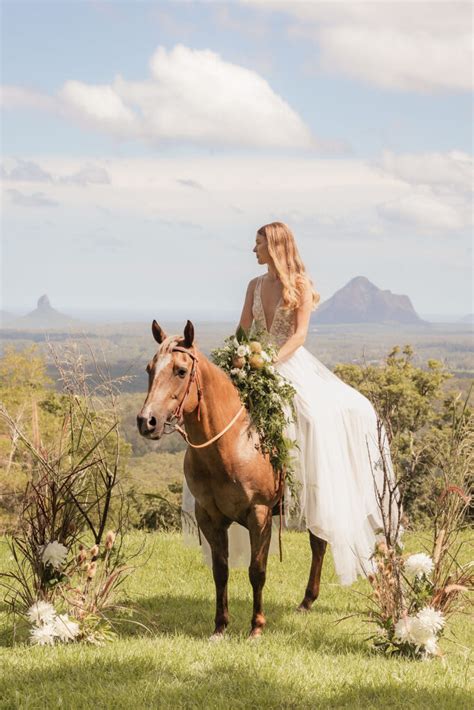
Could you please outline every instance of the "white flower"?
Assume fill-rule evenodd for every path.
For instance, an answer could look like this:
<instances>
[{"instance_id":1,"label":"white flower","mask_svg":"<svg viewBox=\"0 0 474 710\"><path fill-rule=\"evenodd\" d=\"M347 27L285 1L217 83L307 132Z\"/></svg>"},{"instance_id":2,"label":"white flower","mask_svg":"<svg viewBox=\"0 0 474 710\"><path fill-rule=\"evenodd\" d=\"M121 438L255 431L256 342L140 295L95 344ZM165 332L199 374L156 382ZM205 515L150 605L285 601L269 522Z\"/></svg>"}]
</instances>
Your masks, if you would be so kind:
<instances>
[{"instance_id":1,"label":"white flower","mask_svg":"<svg viewBox=\"0 0 474 710\"><path fill-rule=\"evenodd\" d=\"M239 345L239 347L237 349L237 355L240 357L244 357L250 353L250 348L246 345Z\"/></svg>"},{"instance_id":2,"label":"white flower","mask_svg":"<svg viewBox=\"0 0 474 710\"><path fill-rule=\"evenodd\" d=\"M426 628L426 627L418 618L414 618L412 622L410 631L411 641L418 647L424 646L434 638L431 630Z\"/></svg>"},{"instance_id":3,"label":"white flower","mask_svg":"<svg viewBox=\"0 0 474 710\"><path fill-rule=\"evenodd\" d=\"M401 618L395 625L395 638L403 642L412 642L412 636L411 634L414 617L406 616L408 617Z\"/></svg>"},{"instance_id":4,"label":"white flower","mask_svg":"<svg viewBox=\"0 0 474 710\"><path fill-rule=\"evenodd\" d=\"M263 349L260 354L263 360L267 362L270 362L271 360L271 358Z\"/></svg>"},{"instance_id":5,"label":"white flower","mask_svg":"<svg viewBox=\"0 0 474 710\"><path fill-rule=\"evenodd\" d=\"M53 621L56 614L54 607L50 603L42 601L38 601L33 604L29 609L27 613L28 619L33 623L38 626L41 624L48 624Z\"/></svg>"},{"instance_id":6,"label":"white flower","mask_svg":"<svg viewBox=\"0 0 474 710\"><path fill-rule=\"evenodd\" d=\"M59 637L61 641L68 642L66 641L73 640L80 632L80 628L79 624L73 621L69 618L67 614L63 614L57 616L54 622L54 629L55 635Z\"/></svg>"},{"instance_id":7,"label":"white flower","mask_svg":"<svg viewBox=\"0 0 474 710\"><path fill-rule=\"evenodd\" d=\"M417 614L417 618L422 625L431 633L435 633L439 631L444 626L445 622L443 614L439 611L433 608L428 606L421 610Z\"/></svg>"},{"instance_id":8,"label":"white flower","mask_svg":"<svg viewBox=\"0 0 474 710\"><path fill-rule=\"evenodd\" d=\"M269 365L267 368L267 370L271 375L275 374L275 369L273 365Z\"/></svg>"},{"instance_id":9,"label":"white flower","mask_svg":"<svg viewBox=\"0 0 474 710\"><path fill-rule=\"evenodd\" d=\"M66 547L57 541L53 541L46 545L43 551L42 558L43 563L51 565L55 569L59 569L64 563L68 553L68 551Z\"/></svg>"},{"instance_id":10,"label":"white flower","mask_svg":"<svg viewBox=\"0 0 474 710\"><path fill-rule=\"evenodd\" d=\"M230 374L233 376L238 376L241 371L241 369L239 368L233 368L230 370Z\"/></svg>"},{"instance_id":11,"label":"white flower","mask_svg":"<svg viewBox=\"0 0 474 710\"><path fill-rule=\"evenodd\" d=\"M438 650L436 638L433 636L425 642L425 650L427 654L434 655L436 654Z\"/></svg>"},{"instance_id":12,"label":"white flower","mask_svg":"<svg viewBox=\"0 0 474 710\"><path fill-rule=\"evenodd\" d=\"M408 576L420 577L424 575L428 575L432 572L434 565L432 559L424 553L419 553L409 556L404 564L404 569Z\"/></svg>"},{"instance_id":13,"label":"white flower","mask_svg":"<svg viewBox=\"0 0 474 710\"><path fill-rule=\"evenodd\" d=\"M238 379L242 380L245 379L246 375L246 374L245 370L241 369L239 369L238 374Z\"/></svg>"},{"instance_id":14,"label":"white flower","mask_svg":"<svg viewBox=\"0 0 474 710\"><path fill-rule=\"evenodd\" d=\"M41 626L34 627L30 633L30 643L34 645L53 645L55 638L55 629L52 623L48 623Z\"/></svg>"}]
</instances>

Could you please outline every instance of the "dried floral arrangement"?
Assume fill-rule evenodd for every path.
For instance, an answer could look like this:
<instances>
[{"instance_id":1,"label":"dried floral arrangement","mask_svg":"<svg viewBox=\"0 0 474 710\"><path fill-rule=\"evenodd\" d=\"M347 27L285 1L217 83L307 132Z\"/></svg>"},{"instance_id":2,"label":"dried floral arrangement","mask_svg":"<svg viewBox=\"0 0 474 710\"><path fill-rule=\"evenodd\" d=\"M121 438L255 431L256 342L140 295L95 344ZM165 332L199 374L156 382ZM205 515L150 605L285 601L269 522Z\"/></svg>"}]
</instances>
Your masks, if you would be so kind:
<instances>
[{"instance_id":1,"label":"dried floral arrangement","mask_svg":"<svg viewBox=\"0 0 474 710\"><path fill-rule=\"evenodd\" d=\"M463 402L459 397L452 401L452 420L442 436L430 441L430 456L439 479L440 493L433 502L430 536L426 551L407 556L403 554L403 472L394 479L389 470L384 447L385 432L391 430L378 416L378 438L380 458L377 463L383 472L383 484L377 495L383 522L383 529L372 558L373 568L366 572L372 589L367 598L367 607L363 615L368 622L375 625L375 631L369 638L377 650L389 655L398 655L425 659L442 654L438 643L454 613L465 613L470 605L468 594L474 587L474 562L460 564L460 553L464 543L463 532L469 525L469 513L471 502L470 489L474 459L474 415L468 405L472 386Z\"/></svg>"},{"instance_id":2,"label":"dried floral arrangement","mask_svg":"<svg viewBox=\"0 0 474 710\"><path fill-rule=\"evenodd\" d=\"M1 404L0 415L9 428L14 452L28 458L30 472L16 529L8 539L14 568L0 574L0 584L6 591L6 600L14 619L14 637L22 637L26 622L31 644L46 645L82 640L100 644L114 636L114 623L110 613L119 609L114 598L116 590L133 568L130 564L132 556L123 551L123 508L125 499L120 490L119 477L122 456L127 446L120 437L117 401L118 381L113 382L96 362L96 377L86 373L84 358L74 346L60 351L50 347L62 384L62 392L55 403L61 413L59 430L44 442L36 416L33 437L20 428L18 421Z\"/></svg>"}]
</instances>

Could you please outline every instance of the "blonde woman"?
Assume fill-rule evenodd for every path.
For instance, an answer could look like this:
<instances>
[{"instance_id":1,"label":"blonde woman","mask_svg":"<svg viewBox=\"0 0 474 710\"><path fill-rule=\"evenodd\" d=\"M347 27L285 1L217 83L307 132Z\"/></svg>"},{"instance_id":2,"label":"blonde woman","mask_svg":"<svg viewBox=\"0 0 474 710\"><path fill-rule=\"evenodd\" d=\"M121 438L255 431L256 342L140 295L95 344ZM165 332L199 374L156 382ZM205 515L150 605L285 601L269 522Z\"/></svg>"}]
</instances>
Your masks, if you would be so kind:
<instances>
[{"instance_id":1,"label":"blonde woman","mask_svg":"<svg viewBox=\"0 0 474 710\"><path fill-rule=\"evenodd\" d=\"M330 544L336 571L342 584L351 584L361 572L369 568L377 531L382 525L375 493L374 477L380 476L372 466L380 457L377 441L377 418L372 403L359 392L342 381L304 347L311 315L320 299L300 257L294 237L289 227L282 222L273 222L258 229L254 250L258 263L267 267L266 273L251 280L248 286L239 325L247 332L253 324L265 330L278 349L276 368L296 389L295 401L297 416L294 425L290 425L287 434L298 442L295 461L301 522L316 536ZM388 445L385 450L391 468Z\"/></svg>"}]
</instances>

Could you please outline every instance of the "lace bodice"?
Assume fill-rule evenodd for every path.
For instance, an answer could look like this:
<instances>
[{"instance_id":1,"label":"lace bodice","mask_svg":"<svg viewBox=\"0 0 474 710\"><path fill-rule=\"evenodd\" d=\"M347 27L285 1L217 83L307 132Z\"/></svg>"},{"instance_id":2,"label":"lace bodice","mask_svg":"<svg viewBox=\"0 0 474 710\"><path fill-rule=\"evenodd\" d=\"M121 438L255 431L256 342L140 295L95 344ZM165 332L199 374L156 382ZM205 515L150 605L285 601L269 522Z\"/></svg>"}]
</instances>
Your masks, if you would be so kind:
<instances>
[{"instance_id":1,"label":"lace bodice","mask_svg":"<svg viewBox=\"0 0 474 710\"><path fill-rule=\"evenodd\" d=\"M254 296L252 308L252 313L254 321L254 325L259 329L263 329L269 333L270 340L280 347L295 332L294 311L287 310L284 306L281 298L276 308L274 318L268 331L264 311L261 298L261 288L263 276L260 276L257 281L254 292Z\"/></svg>"}]
</instances>

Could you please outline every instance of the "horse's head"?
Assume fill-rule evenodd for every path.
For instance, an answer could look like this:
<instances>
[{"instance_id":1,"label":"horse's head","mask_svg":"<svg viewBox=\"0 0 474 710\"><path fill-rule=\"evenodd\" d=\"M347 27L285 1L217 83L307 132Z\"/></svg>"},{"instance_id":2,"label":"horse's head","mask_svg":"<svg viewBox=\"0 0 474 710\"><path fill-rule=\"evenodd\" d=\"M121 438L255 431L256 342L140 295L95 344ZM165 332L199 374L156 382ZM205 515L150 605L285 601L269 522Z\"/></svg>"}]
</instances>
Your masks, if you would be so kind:
<instances>
[{"instance_id":1,"label":"horse's head","mask_svg":"<svg viewBox=\"0 0 474 710\"><path fill-rule=\"evenodd\" d=\"M165 425L181 421L182 411L191 411L198 405L198 394L195 387L191 387L197 373L197 359L193 348L194 336L194 328L192 323L188 320L184 330L184 336L167 336L154 319L152 326L152 331L154 338L160 347L146 368L148 375L148 393L144 404L137 418L137 423L140 434L148 438L156 440L161 438L165 429Z\"/></svg>"}]
</instances>

